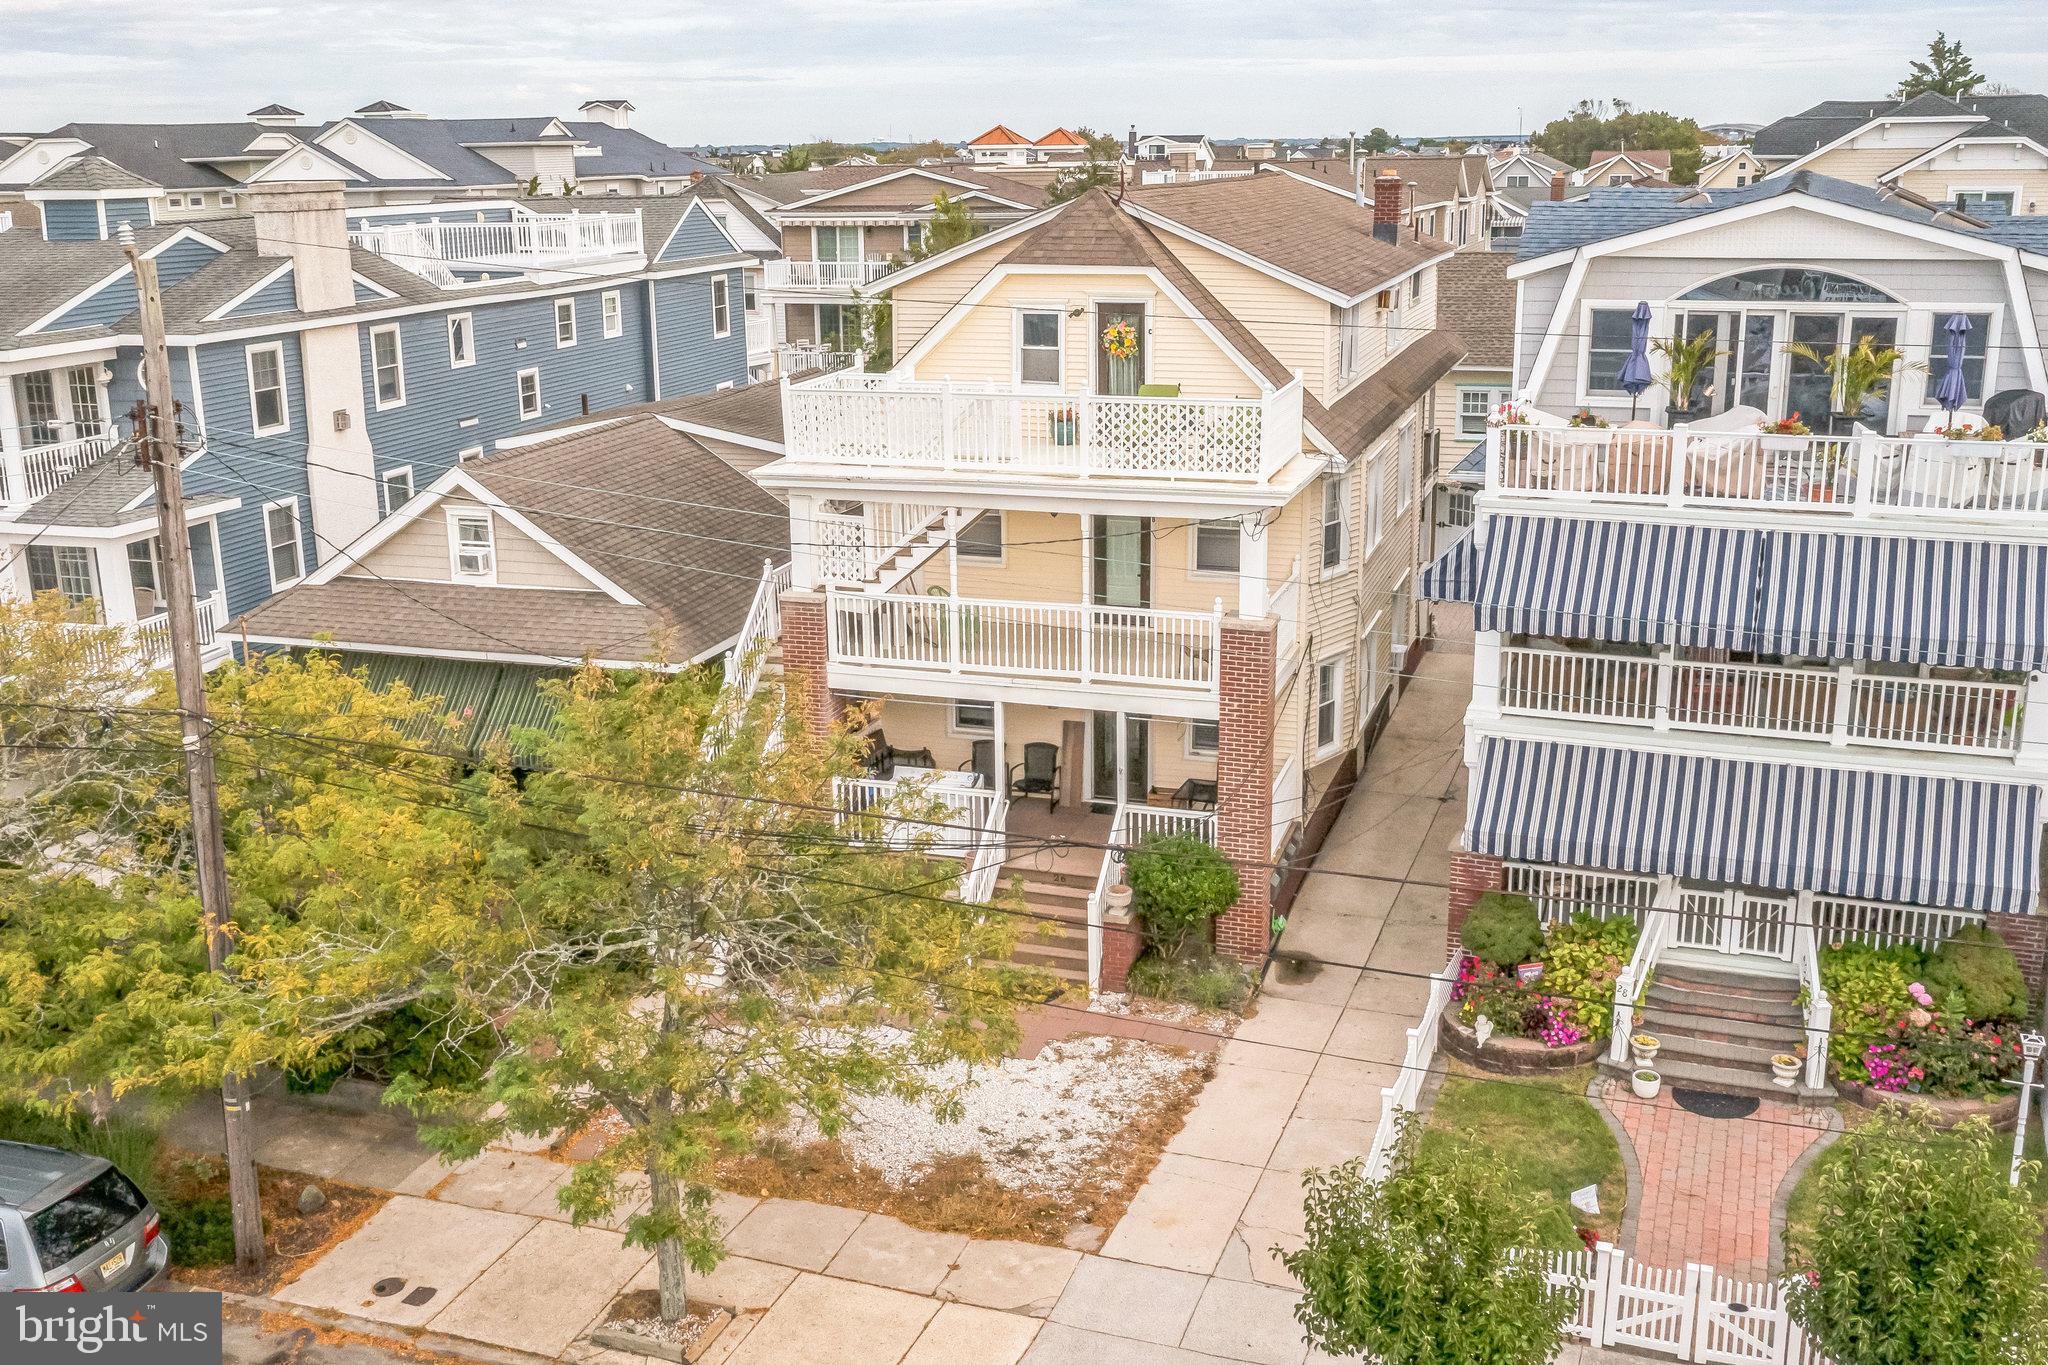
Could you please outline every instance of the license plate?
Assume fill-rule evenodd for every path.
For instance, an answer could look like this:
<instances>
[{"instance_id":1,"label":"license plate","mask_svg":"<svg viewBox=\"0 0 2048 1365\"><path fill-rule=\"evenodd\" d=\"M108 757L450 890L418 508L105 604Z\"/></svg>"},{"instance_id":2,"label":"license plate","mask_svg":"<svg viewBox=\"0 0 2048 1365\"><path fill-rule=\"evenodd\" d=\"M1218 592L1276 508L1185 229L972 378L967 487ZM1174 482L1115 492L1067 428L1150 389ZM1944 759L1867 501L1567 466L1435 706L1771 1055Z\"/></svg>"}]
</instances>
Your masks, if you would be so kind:
<instances>
[{"instance_id":1,"label":"license plate","mask_svg":"<svg viewBox=\"0 0 2048 1365\"><path fill-rule=\"evenodd\" d=\"M125 1268L128 1263L131 1249L125 1248L100 1263L99 1274L103 1279L112 1277Z\"/></svg>"}]
</instances>

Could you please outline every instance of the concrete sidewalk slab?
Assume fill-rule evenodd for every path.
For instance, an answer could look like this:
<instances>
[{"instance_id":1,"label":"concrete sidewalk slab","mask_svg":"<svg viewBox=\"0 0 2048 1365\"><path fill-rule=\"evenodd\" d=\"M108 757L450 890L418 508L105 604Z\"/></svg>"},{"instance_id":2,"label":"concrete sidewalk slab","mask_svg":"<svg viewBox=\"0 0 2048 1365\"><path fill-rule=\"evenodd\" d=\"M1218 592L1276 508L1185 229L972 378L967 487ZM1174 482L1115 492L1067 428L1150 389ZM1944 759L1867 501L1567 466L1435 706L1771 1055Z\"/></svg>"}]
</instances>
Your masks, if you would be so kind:
<instances>
[{"instance_id":1,"label":"concrete sidewalk slab","mask_svg":"<svg viewBox=\"0 0 2048 1365\"><path fill-rule=\"evenodd\" d=\"M436 1331L539 1354L558 1355L582 1334L652 1257L646 1248L625 1246L617 1232L543 1219L454 1299L428 1324Z\"/></svg>"},{"instance_id":2,"label":"concrete sidewalk slab","mask_svg":"<svg viewBox=\"0 0 2048 1365\"><path fill-rule=\"evenodd\" d=\"M1307 1355L1308 1346L1293 1311L1298 1294L1264 1284L1210 1280L1180 1344L1188 1349L1251 1365L1300 1365Z\"/></svg>"},{"instance_id":3,"label":"concrete sidewalk slab","mask_svg":"<svg viewBox=\"0 0 2048 1365\"><path fill-rule=\"evenodd\" d=\"M399 1196L388 1201L365 1225L273 1296L282 1301L336 1311L400 1326L423 1326L534 1227L536 1219ZM437 1290L433 1298L423 1305L405 1305L404 1292L377 1298L370 1287L384 1279L402 1279L406 1293L425 1286Z\"/></svg>"},{"instance_id":4,"label":"concrete sidewalk slab","mask_svg":"<svg viewBox=\"0 0 2048 1365\"><path fill-rule=\"evenodd\" d=\"M1015 1365L1029 1348L1042 1326L1036 1319L952 1302L941 1307L900 1365Z\"/></svg>"},{"instance_id":5,"label":"concrete sidewalk slab","mask_svg":"<svg viewBox=\"0 0 2048 1365\"><path fill-rule=\"evenodd\" d=\"M1217 1359L1171 1346L1140 1342L1105 1332L1047 1323L1020 1365L1217 1365Z\"/></svg>"},{"instance_id":6,"label":"concrete sidewalk slab","mask_svg":"<svg viewBox=\"0 0 2048 1365\"><path fill-rule=\"evenodd\" d=\"M797 1200L769 1199L762 1201L725 1234L726 1249L735 1254L810 1271L824 1271L868 1214L861 1211Z\"/></svg>"},{"instance_id":7,"label":"concrete sidewalk slab","mask_svg":"<svg viewBox=\"0 0 2048 1365\"><path fill-rule=\"evenodd\" d=\"M1341 1011L1339 1005L1262 997L1253 1016L1240 1024L1233 1034L1234 1038L1246 1041L1316 1051L1320 1050L1334 1027Z\"/></svg>"},{"instance_id":8,"label":"concrete sidewalk slab","mask_svg":"<svg viewBox=\"0 0 2048 1365\"><path fill-rule=\"evenodd\" d=\"M568 1179L570 1168L545 1158L490 1149L461 1164L434 1193L436 1200L483 1209L526 1213L555 1219L566 1216L550 1200L545 1211L532 1207Z\"/></svg>"},{"instance_id":9,"label":"concrete sidewalk slab","mask_svg":"<svg viewBox=\"0 0 2048 1365\"><path fill-rule=\"evenodd\" d=\"M1188 1114L1183 1126L1167 1143L1168 1152L1251 1166L1263 1166L1278 1140L1294 1105L1309 1077L1246 1066L1219 1066Z\"/></svg>"},{"instance_id":10,"label":"concrete sidewalk slab","mask_svg":"<svg viewBox=\"0 0 2048 1365\"><path fill-rule=\"evenodd\" d=\"M1177 1164L1156 1169L1142 1186L1102 1247L1102 1256L1205 1275L1212 1273L1248 1198L1258 1171L1253 1168L1167 1153L1167 1160Z\"/></svg>"},{"instance_id":11,"label":"concrete sidewalk slab","mask_svg":"<svg viewBox=\"0 0 2048 1365\"><path fill-rule=\"evenodd\" d=\"M1274 963L1267 973L1261 996L1262 1001L1280 999L1342 1006L1347 1002L1360 977L1360 969L1311 961L1295 965L1281 961Z\"/></svg>"},{"instance_id":12,"label":"concrete sidewalk slab","mask_svg":"<svg viewBox=\"0 0 2048 1365\"><path fill-rule=\"evenodd\" d=\"M956 1265L936 1289L938 1298L1041 1318L1048 1314L1084 1257L1077 1251L1012 1241L971 1241L959 1254Z\"/></svg>"},{"instance_id":13,"label":"concrete sidewalk slab","mask_svg":"<svg viewBox=\"0 0 2048 1365\"><path fill-rule=\"evenodd\" d=\"M1208 1282L1202 1275L1090 1256L1078 1267L1053 1312L1053 1323L1160 1345L1177 1345Z\"/></svg>"},{"instance_id":14,"label":"concrete sidewalk slab","mask_svg":"<svg viewBox=\"0 0 2048 1365\"><path fill-rule=\"evenodd\" d=\"M1347 1119L1376 1123L1381 1109L1382 1089L1394 1084L1400 1074L1400 1067L1377 1060L1367 1061L1325 1055L1319 1059L1295 1106L1295 1117L1310 1119Z\"/></svg>"},{"instance_id":15,"label":"concrete sidewalk slab","mask_svg":"<svg viewBox=\"0 0 2048 1365\"><path fill-rule=\"evenodd\" d=\"M1218 1054L1219 1065L1248 1065L1264 1069L1303 1075L1312 1073L1318 1054L1295 1049L1248 1041L1233 1037L1223 1045Z\"/></svg>"},{"instance_id":16,"label":"concrete sidewalk slab","mask_svg":"<svg viewBox=\"0 0 2048 1365\"><path fill-rule=\"evenodd\" d=\"M689 1272L686 1277L686 1294L691 1299L729 1308L739 1313L765 1309L774 1303L800 1273L794 1269L744 1257L728 1255L708 1274ZM651 1258L625 1287L630 1290L658 1289L658 1264Z\"/></svg>"},{"instance_id":17,"label":"concrete sidewalk slab","mask_svg":"<svg viewBox=\"0 0 2048 1365\"><path fill-rule=\"evenodd\" d=\"M829 1275L930 1296L953 1269L969 1238L920 1230L886 1215L870 1214L857 1228L825 1269Z\"/></svg>"},{"instance_id":18,"label":"concrete sidewalk slab","mask_svg":"<svg viewBox=\"0 0 2048 1365\"><path fill-rule=\"evenodd\" d=\"M1365 1154L1370 1147L1378 1121L1376 1112L1372 1120L1309 1118L1291 1118L1267 1163L1271 1170L1290 1172L1333 1166Z\"/></svg>"},{"instance_id":19,"label":"concrete sidewalk slab","mask_svg":"<svg viewBox=\"0 0 2048 1365\"><path fill-rule=\"evenodd\" d=\"M729 1361L731 1365L898 1365L942 1306L935 1300L869 1285L805 1274L797 1279L753 1329Z\"/></svg>"}]
</instances>

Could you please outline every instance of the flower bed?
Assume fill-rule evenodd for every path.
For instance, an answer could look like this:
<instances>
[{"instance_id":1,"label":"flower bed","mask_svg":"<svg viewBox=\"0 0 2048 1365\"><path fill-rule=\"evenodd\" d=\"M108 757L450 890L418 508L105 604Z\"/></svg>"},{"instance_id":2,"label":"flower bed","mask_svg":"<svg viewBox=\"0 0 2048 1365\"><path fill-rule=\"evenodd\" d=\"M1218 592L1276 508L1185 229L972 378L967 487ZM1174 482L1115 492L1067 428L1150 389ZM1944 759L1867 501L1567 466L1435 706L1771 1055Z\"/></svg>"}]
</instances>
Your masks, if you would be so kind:
<instances>
[{"instance_id":1,"label":"flower bed","mask_svg":"<svg viewBox=\"0 0 2048 1365\"><path fill-rule=\"evenodd\" d=\"M1480 1069L1500 1074L1517 1075L1563 1071L1592 1064L1602 1052L1603 1040L1591 1036L1557 1047L1537 1038L1491 1035L1482 1048L1472 1026L1461 1019L1456 1011L1447 1011L1441 1021L1438 1043L1447 1054Z\"/></svg>"},{"instance_id":2,"label":"flower bed","mask_svg":"<svg viewBox=\"0 0 2048 1365\"><path fill-rule=\"evenodd\" d=\"M1491 892L1474 906L1462 932L1466 949L1445 1017L1446 1048L1474 1065L1506 1071L1556 1070L1584 1064L1596 1057L1611 1029L1614 986L1633 952L1638 930L1630 917L1600 918L1585 914L1546 929L1539 924L1532 902L1521 896ZM1483 1048L1478 1042L1481 1030L1490 1034Z\"/></svg>"},{"instance_id":3,"label":"flower bed","mask_svg":"<svg viewBox=\"0 0 2048 1365\"><path fill-rule=\"evenodd\" d=\"M1938 1112L1984 1113L2001 1108L2014 1093L2006 1082L2020 1075L2023 1063L2019 1021L2028 1004L2024 981L2011 951L1986 928L1961 929L1931 955L1906 945L1880 949L1854 943L1829 945L1821 954L1820 975L1834 1008L1829 1055L1840 1089L1869 1104L1884 1096L1929 1099Z\"/></svg>"},{"instance_id":4,"label":"flower bed","mask_svg":"<svg viewBox=\"0 0 2048 1365\"><path fill-rule=\"evenodd\" d=\"M1838 1093L1865 1108L1875 1109L1882 1105L1911 1106L1931 1111L1935 1128L1947 1130L1973 1118L1985 1118L1996 1131L2011 1131L2016 1124L2019 1106L2019 1093L2014 1089L2001 1096L1967 1097L1940 1097L1928 1094L1884 1090L1857 1081L1845 1075L1838 1075L1836 1082Z\"/></svg>"}]
</instances>

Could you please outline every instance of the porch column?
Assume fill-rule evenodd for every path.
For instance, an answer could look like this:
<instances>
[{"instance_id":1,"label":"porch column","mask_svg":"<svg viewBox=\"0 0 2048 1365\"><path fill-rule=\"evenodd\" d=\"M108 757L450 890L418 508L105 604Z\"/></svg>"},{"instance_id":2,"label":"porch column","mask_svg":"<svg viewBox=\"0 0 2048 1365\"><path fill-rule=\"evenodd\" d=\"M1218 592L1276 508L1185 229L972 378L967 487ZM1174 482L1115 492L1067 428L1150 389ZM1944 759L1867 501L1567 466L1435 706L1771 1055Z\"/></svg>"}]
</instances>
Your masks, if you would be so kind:
<instances>
[{"instance_id":1,"label":"porch column","mask_svg":"<svg viewBox=\"0 0 2048 1365\"><path fill-rule=\"evenodd\" d=\"M996 800L1000 801L1007 798L1007 767L1005 755L1005 703L999 698L992 700L992 719L993 769L991 775L991 783L995 790Z\"/></svg>"},{"instance_id":2,"label":"porch column","mask_svg":"<svg viewBox=\"0 0 2048 1365\"><path fill-rule=\"evenodd\" d=\"M1240 517L1238 530L1240 599L1237 610L1240 616L1248 620L1266 616L1272 590L1270 579L1270 563L1271 529L1260 524L1256 517ZM1253 535L1250 528L1258 527L1258 533ZM1188 534L1195 534L1191 526Z\"/></svg>"},{"instance_id":3,"label":"porch column","mask_svg":"<svg viewBox=\"0 0 2048 1365\"><path fill-rule=\"evenodd\" d=\"M103 621L111 624L129 622L141 619L136 607L125 542L102 542L94 546L97 582Z\"/></svg>"},{"instance_id":4,"label":"porch column","mask_svg":"<svg viewBox=\"0 0 2048 1365\"><path fill-rule=\"evenodd\" d=\"M782 594L780 648L785 684L791 703L814 734L822 736L830 733L840 719L841 709L830 692L826 598L819 592L794 588Z\"/></svg>"},{"instance_id":5,"label":"porch column","mask_svg":"<svg viewBox=\"0 0 2048 1365\"><path fill-rule=\"evenodd\" d=\"M813 516L817 501L812 495L792 493L789 498L792 588L809 590L815 588L819 582L817 524Z\"/></svg>"},{"instance_id":6,"label":"porch column","mask_svg":"<svg viewBox=\"0 0 2048 1365\"><path fill-rule=\"evenodd\" d=\"M1471 908L1481 896L1504 887L1504 862L1500 858L1466 851L1461 837L1451 851L1447 901L1447 923L1446 946L1449 953L1457 953L1461 946L1462 926Z\"/></svg>"},{"instance_id":7,"label":"porch column","mask_svg":"<svg viewBox=\"0 0 2048 1365\"><path fill-rule=\"evenodd\" d=\"M1244 961L1257 963L1270 947L1272 833L1273 723L1276 623L1270 619L1226 618L1222 621L1219 666L1216 839L1219 849L1236 863L1241 888L1237 903L1216 922L1216 949Z\"/></svg>"},{"instance_id":8,"label":"porch column","mask_svg":"<svg viewBox=\"0 0 2048 1365\"><path fill-rule=\"evenodd\" d=\"M0 502L18 502L26 500L25 467L21 454L24 444L21 420L16 401L14 377L0 373L0 469L4 469L5 487L0 490Z\"/></svg>"}]
</instances>

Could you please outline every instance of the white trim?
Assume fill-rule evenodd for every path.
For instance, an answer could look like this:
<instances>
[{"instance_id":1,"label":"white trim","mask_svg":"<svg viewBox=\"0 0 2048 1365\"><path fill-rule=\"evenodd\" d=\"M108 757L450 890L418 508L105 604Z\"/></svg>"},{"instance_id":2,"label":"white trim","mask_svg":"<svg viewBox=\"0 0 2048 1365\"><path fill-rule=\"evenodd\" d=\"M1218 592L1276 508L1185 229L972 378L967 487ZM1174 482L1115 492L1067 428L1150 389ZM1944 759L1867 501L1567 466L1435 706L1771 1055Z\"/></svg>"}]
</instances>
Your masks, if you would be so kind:
<instances>
[{"instance_id":1,"label":"white trim","mask_svg":"<svg viewBox=\"0 0 2048 1365\"><path fill-rule=\"evenodd\" d=\"M497 564L494 518L490 510L444 505L443 509L448 538L450 582L497 585ZM461 540L461 527L466 523L483 525L487 539L479 551L485 558L485 568L480 572L473 573L464 570L461 562L465 552Z\"/></svg>"},{"instance_id":2,"label":"white trim","mask_svg":"<svg viewBox=\"0 0 2048 1365\"><path fill-rule=\"evenodd\" d=\"M780 456L785 453L785 446L780 443L666 415L655 414L658 420L673 430L695 436L702 436ZM563 431L554 434L566 435L572 432ZM629 420L623 417L615 420Z\"/></svg>"},{"instance_id":3,"label":"white trim","mask_svg":"<svg viewBox=\"0 0 2048 1365\"><path fill-rule=\"evenodd\" d=\"M245 347L245 379L248 385L251 436L261 437L289 433L291 429L289 383L282 342L271 342ZM277 365L280 423L265 427L258 417L258 387L255 379L253 361L258 352L270 352L276 355Z\"/></svg>"},{"instance_id":4,"label":"white trim","mask_svg":"<svg viewBox=\"0 0 2048 1365\"><path fill-rule=\"evenodd\" d=\"M403 345L401 328L397 323L372 327L368 332L372 373L372 397L375 410L383 411L406 406L407 394L403 365ZM389 335L393 343L393 369L396 380L397 397L388 400L383 397L377 348L378 337Z\"/></svg>"},{"instance_id":5,"label":"white trim","mask_svg":"<svg viewBox=\"0 0 2048 1365\"><path fill-rule=\"evenodd\" d=\"M2011 197L2012 202L2007 208L2007 216L2022 212L2024 189L2020 184L1981 187L1959 186L1951 183L1945 186L1947 203L1954 205L1957 212L1969 213L1960 204L1959 197L1965 194L1979 196L2003 194Z\"/></svg>"},{"instance_id":6,"label":"white trim","mask_svg":"<svg viewBox=\"0 0 2048 1365\"><path fill-rule=\"evenodd\" d=\"M444 172L379 136L359 118L351 117L340 120L314 137L311 146L327 150L329 142L351 130L379 144L394 156L417 167L420 171L417 175L405 177L375 177L386 181L400 178L445 181L453 179Z\"/></svg>"},{"instance_id":7,"label":"white trim","mask_svg":"<svg viewBox=\"0 0 2048 1365\"><path fill-rule=\"evenodd\" d=\"M1183 741L1183 757L1191 760L1216 759L1220 753L1220 718L1178 717L1158 717L1157 719L1179 720ZM1218 731L1215 745L1205 750L1195 745L1194 736L1196 728L1204 724Z\"/></svg>"},{"instance_id":8,"label":"white trim","mask_svg":"<svg viewBox=\"0 0 2048 1365\"><path fill-rule=\"evenodd\" d=\"M1187 546L1187 577L1194 580L1212 580L1235 581L1241 576L1239 569L1222 570L1204 569L1200 567L1197 549L1200 534L1204 527L1218 531L1227 528L1233 539L1233 545L1238 547L1241 522L1239 518L1190 519L1185 526Z\"/></svg>"},{"instance_id":9,"label":"white trim","mask_svg":"<svg viewBox=\"0 0 2048 1365\"><path fill-rule=\"evenodd\" d=\"M624 323L621 291L617 288L600 292L600 308L601 336L607 339L616 338L623 335Z\"/></svg>"},{"instance_id":10,"label":"white trim","mask_svg":"<svg viewBox=\"0 0 2048 1365\"><path fill-rule=\"evenodd\" d=\"M296 143L241 178L243 184L285 183L312 180L364 183L365 175L339 159L324 146L319 138L310 143ZM284 163L305 155L319 164L310 167L288 166ZM428 178L449 179L445 175L435 172ZM242 160L238 157L222 158L222 160Z\"/></svg>"},{"instance_id":11,"label":"white trim","mask_svg":"<svg viewBox=\"0 0 2048 1365\"><path fill-rule=\"evenodd\" d=\"M59 319L73 308L92 298L130 272L130 267L124 263L113 271L74 295L23 329L21 335L35 334ZM197 241L225 255L229 248L217 240L193 228L184 228L141 254L146 258L154 259L171 246L187 240ZM253 328L250 335L278 329L274 326L269 328ZM9 359L25 358L23 352L10 351ZM109 338L91 338L93 344L106 344ZM113 338L118 345L121 338Z\"/></svg>"},{"instance_id":12,"label":"white trim","mask_svg":"<svg viewBox=\"0 0 2048 1365\"><path fill-rule=\"evenodd\" d=\"M552 303L552 327L555 349L565 349L575 347L578 339L578 322L576 314L576 295L558 296ZM562 334L565 309L568 326L568 336L565 341Z\"/></svg>"},{"instance_id":13,"label":"white trim","mask_svg":"<svg viewBox=\"0 0 2048 1365\"><path fill-rule=\"evenodd\" d=\"M360 285L367 288L379 298L389 300L399 297L395 292L359 273L352 270L351 275L352 285Z\"/></svg>"},{"instance_id":14,"label":"white trim","mask_svg":"<svg viewBox=\"0 0 2048 1365\"><path fill-rule=\"evenodd\" d=\"M1011 357L1013 382L1021 387L1063 391L1065 387L1067 333L1065 304L1057 302L1019 302L1011 306ZM1055 377L1050 381L1029 381L1023 377L1023 325L1026 315L1050 314L1055 318L1057 339L1053 347L1055 363Z\"/></svg>"},{"instance_id":15,"label":"white trim","mask_svg":"<svg viewBox=\"0 0 2048 1365\"><path fill-rule=\"evenodd\" d=\"M1921 124L1962 123L1970 126L1991 121L1985 115L1962 114L1918 117L1882 116L1870 119L1830 142L1772 169L1773 176L1803 168L1807 163L1843 146L1863 133L1892 124Z\"/></svg>"},{"instance_id":16,"label":"white trim","mask_svg":"<svg viewBox=\"0 0 2048 1365\"><path fill-rule=\"evenodd\" d=\"M930 271L1010 239L1053 218L1067 206L1061 203L992 231L975 237L886 276L878 292L886 293Z\"/></svg>"},{"instance_id":17,"label":"white trim","mask_svg":"<svg viewBox=\"0 0 2048 1365\"><path fill-rule=\"evenodd\" d=\"M1948 151L1963 147L1986 146L2010 146L2031 148L2048 161L2048 147L2020 133L2010 137L1984 138L1970 138L1960 133L1947 141L1921 152L1910 160L1884 173L1880 178L1888 180L1910 172Z\"/></svg>"},{"instance_id":18,"label":"white trim","mask_svg":"<svg viewBox=\"0 0 2048 1365\"><path fill-rule=\"evenodd\" d=\"M2016 253L2003 260L2002 266L2017 332L2020 351L2032 388L2038 391L2048 389L2048 359L2042 355L2039 331L2022 269L2020 256ZM1988 351L1986 387L1990 389L1993 376Z\"/></svg>"},{"instance_id":19,"label":"white trim","mask_svg":"<svg viewBox=\"0 0 2048 1365\"><path fill-rule=\"evenodd\" d=\"M271 583L273 593L307 580L305 541L305 530L298 496L294 495L264 502L260 508L266 548L266 573ZM294 535L292 546L297 575L281 581L276 578L275 551L280 543L272 537L271 511L286 507L291 510Z\"/></svg>"},{"instance_id":20,"label":"white trim","mask_svg":"<svg viewBox=\"0 0 2048 1365\"><path fill-rule=\"evenodd\" d=\"M476 362L476 339L472 312L466 311L445 314L450 370L472 367ZM456 323L461 322L465 353L462 358L457 358L455 346Z\"/></svg>"},{"instance_id":21,"label":"white trim","mask_svg":"<svg viewBox=\"0 0 2048 1365\"><path fill-rule=\"evenodd\" d=\"M1315 659L1313 666L1315 692L1311 707L1311 733L1309 738L1315 761L1322 761L1343 751L1347 745L1343 714L1345 698L1345 667L1349 652L1338 652ZM1332 739L1326 743L1320 738L1322 708L1326 700L1333 702ZM1326 690L1323 685L1323 669L1333 665L1335 670L1333 685Z\"/></svg>"},{"instance_id":22,"label":"white trim","mask_svg":"<svg viewBox=\"0 0 2048 1365\"><path fill-rule=\"evenodd\" d=\"M203 321L216 321L228 315L280 278L292 272L294 268L294 261L286 260L256 282L204 317Z\"/></svg>"},{"instance_id":23,"label":"white trim","mask_svg":"<svg viewBox=\"0 0 2048 1365\"><path fill-rule=\"evenodd\" d=\"M732 319L733 311L731 298L730 277L728 273L719 273L710 279L710 311L711 335L713 339L726 339L732 335ZM719 319L721 309L724 314L724 326L720 328Z\"/></svg>"},{"instance_id":24,"label":"white trim","mask_svg":"<svg viewBox=\"0 0 2048 1365\"><path fill-rule=\"evenodd\" d=\"M414 483L414 470L411 464L390 468L378 476L380 496L384 504L382 511L384 516L389 517L411 502L417 493ZM402 475L407 495L402 501L393 502L391 494L393 481Z\"/></svg>"},{"instance_id":25,"label":"white trim","mask_svg":"<svg viewBox=\"0 0 2048 1365\"><path fill-rule=\"evenodd\" d=\"M475 445L462 448L457 452L457 464L463 464L484 457L487 452L485 447L481 445Z\"/></svg>"},{"instance_id":26,"label":"white trim","mask_svg":"<svg viewBox=\"0 0 2048 1365\"><path fill-rule=\"evenodd\" d=\"M1156 211L1126 200L1123 209L1142 222L1194 243L1254 270L1332 303L1342 306L1357 304L1378 293L1393 288L1455 254L1455 249L1448 249L1355 294L1347 295L1287 270L1251 253L1195 231Z\"/></svg>"},{"instance_id":27,"label":"white trim","mask_svg":"<svg viewBox=\"0 0 2048 1365\"><path fill-rule=\"evenodd\" d=\"M539 367L529 367L517 371L515 377L515 390L518 408L518 421L538 420L544 414L545 406L541 388L541 372ZM529 413L526 407L526 376L532 376L534 409Z\"/></svg>"},{"instance_id":28,"label":"white trim","mask_svg":"<svg viewBox=\"0 0 2048 1365\"><path fill-rule=\"evenodd\" d=\"M648 253L647 258L650 263L659 261L692 215L701 212L725 240L734 252L747 252L747 248L741 246L733 235L706 206L701 197L695 197L657 248Z\"/></svg>"}]
</instances>

